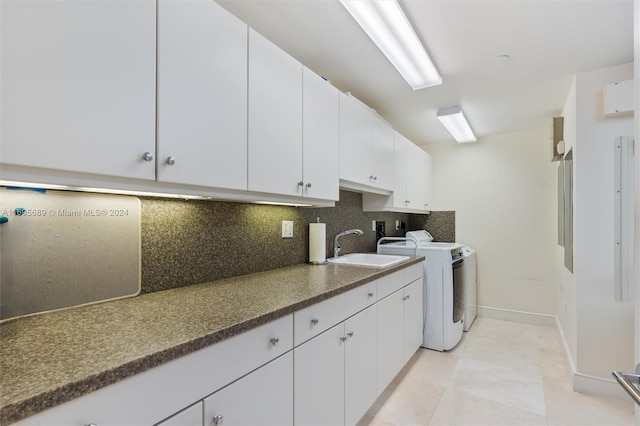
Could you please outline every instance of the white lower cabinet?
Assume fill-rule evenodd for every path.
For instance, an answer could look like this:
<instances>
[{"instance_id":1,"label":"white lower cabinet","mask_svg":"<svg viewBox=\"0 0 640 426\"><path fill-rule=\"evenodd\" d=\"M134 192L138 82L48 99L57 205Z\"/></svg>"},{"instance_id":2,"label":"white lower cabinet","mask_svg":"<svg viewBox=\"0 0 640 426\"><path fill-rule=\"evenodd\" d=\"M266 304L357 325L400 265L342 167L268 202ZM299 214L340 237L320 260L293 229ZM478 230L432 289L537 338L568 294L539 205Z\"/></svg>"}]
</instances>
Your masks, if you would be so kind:
<instances>
[{"instance_id":1,"label":"white lower cabinet","mask_svg":"<svg viewBox=\"0 0 640 426\"><path fill-rule=\"evenodd\" d=\"M299 425L340 425L344 423L344 354L345 338L344 324L340 323L312 339L294 349L294 424Z\"/></svg>"},{"instance_id":2,"label":"white lower cabinet","mask_svg":"<svg viewBox=\"0 0 640 426\"><path fill-rule=\"evenodd\" d=\"M344 424L353 425L358 422L375 401L378 395L376 391L376 313L377 307L374 305L347 320L345 324L345 333L348 339L345 346L345 411Z\"/></svg>"},{"instance_id":3,"label":"white lower cabinet","mask_svg":"<svg viewBox=\"0 0 640 426\"><path fill-rule=\"evenodd\" d=\"M356 424L377 398L376 386L376 336L375 332L376 310L375 304L294 349L294 421L296 425L329 425Z\"/></svg>"},{"instance_id":4,"label":"white lower cabinet","mask_svg":"<svg viewBox=\"0 0 640 426\"><path fill-rule=\"evenodd\" d=\"M244 425L248 426L259 425L288 425L293 424L293 355L291 351L204 399L204 426L237 425Z\"/></svg>"},{"instance_id":5,"label":"white lower cabinet","mask_svg":"<svg viewBox=\"0 0 640 426\"><path fill-rule=\"evenodd\" d=\"M423 293L424 287L422 278L411 283L403 289L404 315L404 322L403 326L404 334L403 365L407 363L423 342Z\"/></svg>"},{"instance_id":6,"label":"white lower cabinet","mask_svg":"<svg viewBox=\"0 0 640 426\"><path fill-rule=\"evenodd\" d=\"M403 324L404 318L403 295L403 291L399 289L384 299L377 303L377 393L380 394L389 384L403 366Z\"/></svg>"},{"instance_id":7,"label":"white lower cabinet","mask_svg":"<svg viewBox=\"0 0 640 426\"><path fill-rule=\"evenodd\" d=\"M423 338L423 284L421 278L394 292L377 303L377 391L379 395L384 390L422 344ZM395 280L396 286L399 281ZM379 290L380 295L384 292Z\"/></svg>"}]
</instances>

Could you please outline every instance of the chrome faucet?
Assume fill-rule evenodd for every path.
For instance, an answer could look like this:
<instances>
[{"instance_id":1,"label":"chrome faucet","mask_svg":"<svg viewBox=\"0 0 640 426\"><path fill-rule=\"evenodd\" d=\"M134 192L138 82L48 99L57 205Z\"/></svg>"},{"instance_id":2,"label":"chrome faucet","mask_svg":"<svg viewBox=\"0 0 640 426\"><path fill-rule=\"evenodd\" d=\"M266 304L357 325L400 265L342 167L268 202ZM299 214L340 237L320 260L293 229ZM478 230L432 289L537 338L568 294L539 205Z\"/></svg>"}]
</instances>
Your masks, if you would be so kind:
<instances>
[{"instance_id":1,"label":"chrome faucet","mask_svg":"<svg viewBox=\"0 0 640 426\"><path fill-rule=\"evenodd\" d=\"M349 230L337 233L334 237L334 257L338 257L340 254L340 250L341 248L338 241L339 238L346 235L362 235L363 231L359 229L352 229L350 230Z\"/></svg>"}]
</instances>

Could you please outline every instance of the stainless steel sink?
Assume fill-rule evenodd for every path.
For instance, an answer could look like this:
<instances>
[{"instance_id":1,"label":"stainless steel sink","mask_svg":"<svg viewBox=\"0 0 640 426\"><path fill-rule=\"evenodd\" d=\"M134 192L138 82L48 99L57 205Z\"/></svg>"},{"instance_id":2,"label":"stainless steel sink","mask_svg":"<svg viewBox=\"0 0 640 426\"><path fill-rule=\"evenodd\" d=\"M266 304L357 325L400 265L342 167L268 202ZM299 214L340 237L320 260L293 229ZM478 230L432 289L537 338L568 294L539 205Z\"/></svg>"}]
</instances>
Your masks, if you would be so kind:
<instances>
[{"instance_id":1,"label":"stainless steel sink","mask_svg":"<svg viewBox=\"0 0 640 426\"><path fill-rule=\"evenodd\" d=\"M336 264L379 268L383 268L395 265L409 259L409 256L391 255L371 253L352 253L341 256L327 259L328 262Z\"/></svg>"}]
</instances>

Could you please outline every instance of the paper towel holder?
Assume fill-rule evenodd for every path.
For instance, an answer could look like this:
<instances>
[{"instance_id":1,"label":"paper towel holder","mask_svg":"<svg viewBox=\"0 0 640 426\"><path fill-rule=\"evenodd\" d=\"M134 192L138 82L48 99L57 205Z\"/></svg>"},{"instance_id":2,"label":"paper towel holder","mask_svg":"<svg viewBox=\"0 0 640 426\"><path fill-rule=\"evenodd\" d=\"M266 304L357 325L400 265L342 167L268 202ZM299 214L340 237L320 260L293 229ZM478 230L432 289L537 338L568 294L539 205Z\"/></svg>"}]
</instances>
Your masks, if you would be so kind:
<instances>
[{"instance_id":1,"label":"paper towel holder","mask_svg":"<svg viewBox=\"0 0 640 426\"><path fill-rule=\"evenodd\" d=\"M326 259L326 228L324 223L320 223L320 219L317 217L317 223L309 223L309 264L314 265L326 265L329 263ZM314 232L311 229L316 226L320 228Z\"/></svg>"}]
</instances>

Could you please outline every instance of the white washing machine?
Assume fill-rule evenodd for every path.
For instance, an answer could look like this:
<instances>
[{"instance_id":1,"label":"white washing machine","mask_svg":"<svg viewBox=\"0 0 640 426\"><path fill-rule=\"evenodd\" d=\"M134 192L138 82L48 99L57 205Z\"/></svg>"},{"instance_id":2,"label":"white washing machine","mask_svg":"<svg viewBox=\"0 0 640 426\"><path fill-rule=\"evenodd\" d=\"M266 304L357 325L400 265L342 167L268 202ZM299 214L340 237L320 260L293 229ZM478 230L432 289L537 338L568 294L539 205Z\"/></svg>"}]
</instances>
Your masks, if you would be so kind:
<instances>
[{"instance_id":1,"label":"white washing machine","mask_svg":"<svg viewBox=\"0 0 640 426\"><path fill-rule=\"evenodd\" d=\"M426 231L412 231L406 233L406 241L402 241L378 245L378 253L389 254L416 255L426 256L423 263L424 301L423 347L440 351L450 350L459 342L463 334L464 310L462 302L464 286L462 269L464 261L462 253L462 245L455 243L444 243L434 242L430 234Z\"/></svg>"},{"instance_id":2,"label":"white washing machine","mask_svg":"<svg viewBox=\"0 0 640 426\"><path fill-rule=\"evenodd\" d=\"M464 327L463 329L466 333L470 328L477 315L477 270L476 251L469 246L463 245L462 250L464 261L463 266L464 288L463 295L464 321Z\"/></svg>"}]
</instances>

